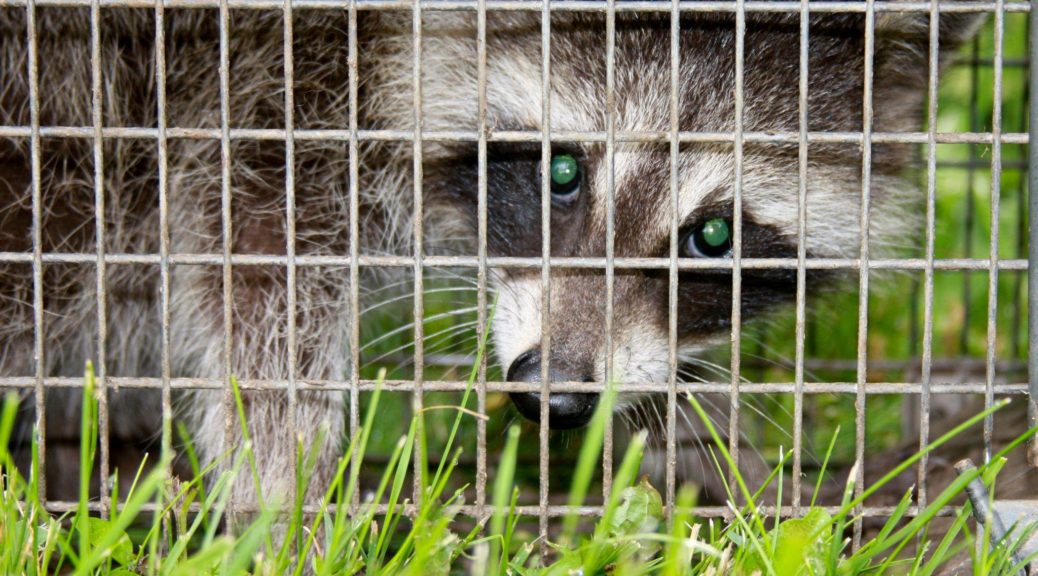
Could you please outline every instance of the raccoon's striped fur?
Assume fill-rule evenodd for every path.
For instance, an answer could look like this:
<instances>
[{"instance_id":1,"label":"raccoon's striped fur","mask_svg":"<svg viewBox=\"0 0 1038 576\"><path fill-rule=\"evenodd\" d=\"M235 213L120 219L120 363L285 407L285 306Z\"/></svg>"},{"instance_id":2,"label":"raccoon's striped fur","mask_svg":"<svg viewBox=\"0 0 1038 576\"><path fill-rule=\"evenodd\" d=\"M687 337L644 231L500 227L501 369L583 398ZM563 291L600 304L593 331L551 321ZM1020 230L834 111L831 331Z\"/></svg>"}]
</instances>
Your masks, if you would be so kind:
<instances>
[{"instance_id":1,"label":"raccoon's striped fur","mask_svg":"<svg viewBox=\"0 0 1038 576\"><path fill-rule=\"evenodd\" d=\"M43 253L94 253L102 235L106 254L158 254L160 245L158 143L149 136L103 140L104 234L96 229L93 142L90 138L43 137L40 146L41 233ZM231 358L224 358L222 266L178 264L171 269L170 351L173 377L223 378L226 366L243 380L288 378L288 293L284 266L233 266ZM685 13L680 30L679 126L682 131L723 133L735 130L735 22L733 14ZM865 20L863 14L815 14L811 16L808 113L811 132L860 132L864 124ZM616 18L614 130L618 132L670 130L670 15L620 12ZM478 129L476 14L427 10L422 15L422 94L424 131ZM165 10L166 121L170 127L220 129L220 17L214 8ZM551 18L551 131L601 131L607 129L605 17L600 14L555 13ZM296 129L349 127L348 14L339 9L294 10L294 120ZM228 34L230 129L285 127L283 24L280 11L231 10ZM157 127L154 11L106 7L101 9L101 117L105 127ZM798 123L799 16L752 13L746 19L743 128L748 133L796 132ZM487 14L487 99L489 132L542 129L540 15L534 11ZM231 251L236 254L286 255L285 144L277 139L234 138L230 144ZM616 256L666 257L670 252L670 150L666 140L652 143L617 142L614 159ZM413 130L411 12L363 11L359 15L359 128ZM743 257L796 256L798 161L796 141L745 143L742 163ZM93 126L89 8L36 8L41 126ZM173 254L223 254L221 141L210 138L170 138L167 163L170 249ZM349 255L349 159L346 141L295 141L296 255ZM927 76L927 15L883 12L876 16L871 128L879 133L918 129ZM161 347L159 265L108 264L104 367L108 376L159 376ZM858 256L863 153L859 143L810 143L806 244L809 258ZM360 144L360 253L410 255L413 248L413 145L408 141ZM478 170L476 142L429 141L422 143L425 251L475 254ZM297 377L301 380L343 379L349 372L349 276L347 268L300 266L296 278ZM557 269L551 274L552 375L560 380L602 380L604 364L605 275L600 271ZM489 254L540 256L540 144L490 142L488 157ZM667 273L618 269L615 276L614 363L618 377L634 381L667 381ZM44 372L48 375L79 376L86 358L98 359L95 264L89 262L44 264ZM552 209L551 253L560 256L604 256L609 173L604 141L558 145L580 159L583 181L576 201ZM683 236L705 218L731 218L736 158L732 143L682 143L677 188ZM903 146L875 145L872 150L869 239L874 253L915 242L917 191L900 176L910 155ZM731 273L703 271L680 274L678 331L681 355L694 356L728 337L732 298ZM500 299L492 333L499 362L506 369L540 344L540 271L503 269L492 276ZM31 264L0 264L0 375L29 377L35 373ZM0 252L32 252L32 169L29 138L0 139ZM247 390L244 398L265 495L286 491L295 438L289 436L285 394ZM0 7L0 126L30 126L26 9ZM300 391L295 418L307 446L323 424L331 433L319 452L314 486L328 483L344 432L344 398L336 392ZM222 391L186 393L178 404L205 459L218 458L225 445ZM794 271L743 270L742 311L747 321L792 299ZM150 429L158 419L157 396L110 389L110 425L116 439ZM976 16L947 13L940 18L942 59L975 28ZM48 390L48 430L58 435L74 404L66 391ZM245 476L235 486L235 497L250 502L255 489ZM810 276L810 290L826 278Z\"/></svg>"}]
</instances>

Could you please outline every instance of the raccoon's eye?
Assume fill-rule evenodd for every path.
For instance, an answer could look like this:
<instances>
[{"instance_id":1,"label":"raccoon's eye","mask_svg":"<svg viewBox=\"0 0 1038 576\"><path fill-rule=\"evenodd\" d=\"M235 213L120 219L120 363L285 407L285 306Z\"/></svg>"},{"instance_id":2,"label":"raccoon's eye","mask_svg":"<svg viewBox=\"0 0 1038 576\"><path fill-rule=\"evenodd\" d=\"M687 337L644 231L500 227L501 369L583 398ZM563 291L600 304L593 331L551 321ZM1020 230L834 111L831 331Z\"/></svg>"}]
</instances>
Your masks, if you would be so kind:
<instances>
[{"instance_id":1,"label":"raccoon's eye","mask_svg":"<svg viewBox=\"0 0 1038 576\"><path fill-rule=\"evenodd\" d=\"M732 251L731 228L730 222L723 218L712 218L696 226L683 242L682 249L684 257L716 258L729 257Z\"/></svg>"},{"instance_id":2,"label":"raccoon's eye","mask_svg":"<svg viewBox=\"0 0 1038 576\"><path fill-rule=\"evenodd\" d=\"M579 194L581 177L581 169L579 161L570 153L559 153L552 156L550 165L551 191L553 201L564 205L573 202Z\"/></svg>"}]
</instances>

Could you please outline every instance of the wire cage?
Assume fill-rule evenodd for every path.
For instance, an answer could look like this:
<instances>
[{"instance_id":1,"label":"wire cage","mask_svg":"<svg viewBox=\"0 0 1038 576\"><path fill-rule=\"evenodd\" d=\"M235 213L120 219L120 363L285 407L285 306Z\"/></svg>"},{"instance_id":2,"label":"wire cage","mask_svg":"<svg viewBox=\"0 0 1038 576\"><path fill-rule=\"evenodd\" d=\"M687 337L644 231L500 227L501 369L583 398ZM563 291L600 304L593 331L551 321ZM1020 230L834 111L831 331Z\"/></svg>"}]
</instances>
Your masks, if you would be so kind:
<instances>
[{"instance_id":1,"label":"wire cage","mask_svg":"<svg viewBox=\"0 0 1038 576\"><path fill-rule=\"evenodd\" d=\"M908 440L920 449L933 438L934 420L951 417L958 398L979 398L989 408L999 396L1025 397L1032 426L1038 390L1038 317L1037 226L1038 157L1026 119L1035 109L1035 83L1027 66L1038 54L1035 2L786 1L420 0L0 0L0 24L25 50L16 75L27 92L0 91L2 161L24 150L28 171L0 163L0 182L29 195L0 208L29 214L28 226L0 217L20 238L0 236L0 298L21 302L21 313L0 336L0 387L22 391L39 432L40 493L54 495L62 459L48 433L69 416L53 399L82 385L81 377L54 368L54 358L92 358L97 369L100 425L96 510L103 514L113 505L106 480L120 464L119 412L108 403L124 390L151 389L161 433L148 449L173 450L175 394L201 390L216 393L224 416L214 425L233 440L232 351L237 340L235 294L267 279L251 271L271 268L283 273L283 337L284 378L239 376L242 390L283 393L290 439L312 424L295 416L300 397L313 391L343 393L346 435L357 435L366 394L379 386L406 399L388 410L380 434L395 440L411 412L436 406L440 394L465 391L467 374L493 311L493 276L503 269L531 272L547 309L554 274L589 270L604 276L603 338L612 350L616 276L635 270L667 277L667 378L661 382L626 381L607 359L601 382L553 382L546 361L536 382L510 382L485 354L475 367L475 412L508 422L505 393L540 392L540 424L531 427L527 464L537 484L518 512L537 521L539 536L548 537L552 519L570 510L551 497L561 481L553 466L572 461L564 448L580 439L552 436L547 425L551 393L598 392L615 377L620 394L661 394L659 462L663 502L672 507L680 479L680 405L686 393L718 395L728 400L724 425L736 460L759 419L788 431L793 495L773 512L800 514L803 473L815 464L805 445L822 442L844 416L853 417L853 437L840 456L845 464L869 462L872 453ZM614 153L631 142L657 144L670 157L670 198L678 206L676 159L684 146L717 143L730 147L734 166L733 246L730 260L705 262L678 256L678 216L673 211L667 256L617 256ZM810 147L830 144L858 147L861 162L860 227L868 230L874 145L905 144L917 152L922 240L907 257L876 258L865 233L853 258L809 258L806 243ZM680 18L690 13L719 13L734 25L734 131L686 132L679 127ZM860 129L838 132L809 130L809 19L816 14L849 14L863 19L865 55ZM799 39L798 130L783 132L746 130L743 74L747 20L761 14L787 14L800 19ZM873 130L873 50L876 22L892 12L925 15L929 26L923 131L883 132ZM479 79L475 129L427 130L423 117L423 21L444 11L473 15ZM556 131L551 128L552 18L582 11L603 18L606 123L601 130ZM668 110L667 128L648 132L616 130L613 115L617 25L632 12L669 18ZM744 257L742 250L743 159L746 147L779 143L797 149L798 249L790 257ZM487 99L488 15L511 12L540 17L540 130L500 130L489 124ZM596 256L553 255L549 159L558 143L600 145L608 172L604 250ZM499 144L526 144L538 151L540 162L539 255L502 257L488 252L488 149ZM425 246L423 151L454 142L472 146L476 207L475 252L450 255ZM367 68L358 43L358 18L380 12L409 14L410 27L400 40L413 49L403 98L413 106L409 126L363 126L357 115ZM720 372L696 380L683 377L678 342L678 283L683 272L721 268L731 273L732 314ZM364 208L363 150L380 146L401 146L410 152L410 213L399 216L412 240L405 253L367 253L357 231L374 216ZM200 268L215 271L220 306L206 312L220 333L218 376L178 375L177 347L192 344L172 333L178 274ZM315 253L296 227L309 214L295 193L307 187L296 167L321 144L336 149L348 177L340 210L346 253ZM236 120L238 54L232 41L237 16L247 13L268 13L273 27L254 42L274 42L281 75L261 87L281 106L278 120L249 126ZM346 287L343 372L325 379L305 376L310 335L300 326L299 278L322 274ZM212 82L213 108L202 125L182 125L167 101L186 87L166 85L178 33L168 23L186 11L203 15L210 49L197 55L198 82ZM47 196L72 191L47 189L48 156L63 147L82 147L90 178L78 188L89 191L85 251L49 239L44 221L55 221ZM217 158L216 203L202 206L218 225L213 252L186 251L170 240L181 221L176 191L186 178L184 157L199 142ZM796 275L795 304L763 330L743 327L742 278L745 270L783 270ZM302 86L316 69L306 45L344 38L337 54L349 71L338 96L348 113L328 122L313 118ZM82 95L45 73L51 58L41 23L62 12L77 13L88 27L66 32L80 40L78 77L66 79L89 87ZM494 442L504 426L476 418L467 429L472 490L463 514L482 519L490 513L486 487L495 465ZM152 90L139 113L107 110L115 70L105 62L150 49L142 71ZM90 294L78 304L86 343L78 350L51 349L47 332L73 315L48 284L65 274L83 278ZM236 207L247 201L270 203L282 215L266 223L285 244L276 250L243 250ZM985 26L949 69L941 69L937 41L942 16L990 13ZM366 323L363 303L382 269L400 270L410 283L393 294L410 316ZM240 197L234 156L249 145L265 151L264 162L281 170L268 196ZM148 203L145 226L158 231L153 240L114 245L122 223L105 221L121 204ZM815 302L806 281L812 271L841 271L853 274L857 290ZM126 10L146 14L143 43L106 37L106 30ZM295 23L313 13L334 22L327 38L300 38ZM84 125L56 122L55 103L71 94L89 97L77 103ZM120 373L115 355L133 348L155 373ZM609 426L602 463L602 494L612 490L614 427ZM926 506L930 464L925 457L917 466L916 511ZM140 339L108 328L129 318L159 327ZM474 299L463 309L443 277L467 277ZM996 419L988 418L976 445L989 457L996 444ZM541 357L551 357L551 315L537 318ZM134 317L119 302L154 288L147 310ZM29 362L4 361L24 342L32 344ZM140 186L153 192L145 198L120 196L119 186ZM769 397L775 413L744 408L757 397ZM45 502L52 511L72 510L77 504L53 496ZM375 368L409 364L379 384ZM890 515L891 506L863 507L862 517ZM725 506L700 506L698 516L724 516ZM121 160L146 147L150 159L138 164ZM262 185L271 175L260 167L247 174ZM133 286L134 275L151 275L147 289ZM858 466L856 490L862 491L866 466ZM602 508L590 504L579 511L594 517ZM773 448L759 431L764 453Z\"/></svg>"}]
</instances>

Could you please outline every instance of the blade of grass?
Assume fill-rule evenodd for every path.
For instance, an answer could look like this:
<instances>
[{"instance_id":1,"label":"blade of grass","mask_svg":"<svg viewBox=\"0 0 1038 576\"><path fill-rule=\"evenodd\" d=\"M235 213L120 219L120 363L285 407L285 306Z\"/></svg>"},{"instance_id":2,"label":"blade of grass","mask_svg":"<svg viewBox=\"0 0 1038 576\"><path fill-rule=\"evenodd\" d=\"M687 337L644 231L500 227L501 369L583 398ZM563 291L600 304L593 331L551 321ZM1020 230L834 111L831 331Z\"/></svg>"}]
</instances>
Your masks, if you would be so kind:
<instances>
[{"instance_id":1,"label":"blade of grass","mask_svg":"<svg viewBox=\"0 0 1038 576\"><path fill-rule=\"evenodd\" d=\"M779 539L778 536L781 523L782 513L781 515L783 496L783 475L779 473L776 500L776 510L772 532L773 536L769 538L770 542L770 557L774 558ZM774 467L774 471L783 471L787 456L780 445L779 449L780 457L778 464Z\"/></svg>"},{"instance_id":2,"label":"blade of grass","mask_svg":"<svg viewBox=\"0 0 1038 576\"><path fill-rule=\"evenodd\" d=\"M664 576L681 576L688 573L690 559L686 555L686 544L690 537L688 526L691 520L691 511L695 501L695 491L688 485L684 485L678 492L670 529L671 540L667 544L664 551L664 560L661 571Z\"/></svg>"},{"instance_id":3,"label":"blade of grass","mask_svg":"<svg viewBox=\"0 0 1038 576\"><path fill-rule=\"evenodd\" d=\"M279 572L286 573L290 554L295 550L302 550L304 546L303 528L304 524L303 509L307 489L315 467L319 448L323 445L328 432L327 426L321 425L308 450L303 444L301 434L297 439L297 460L295 485L296 489L291 520L287 528L284 540L275 560L275 565L280 568Z\"/></svg>"},{"instance_id":4,"label":"blade of grass","mask_svg":"<svg viewBox=\"0 0 1038 576\"><path fill-rule=\"evenodd\" d=\"M329 546L326 557L335 558L340 545L352 540L348 524L349 516L347 502L352 502L353 495L359 484L359 475L368 441L370 437L381 396L386 371L382 368L378 374L374 391L359 435L351 439L347 447L346 456L340 459L332 484L326 490L321 506L321 513L317 516L309 538L307 538L302 556L304 559L314 545L331 501L334 497L337 503L336 514L332 521L332 536L331 541L334 546ZM345 487L342 482L347 466L350 466L349 479ZM296 567L295 573L300 574L305 565L301 562ZM359 544L354 551L354 555L359 554Z\"/></svg>"},{"instance_id":5,"label":"blade of grass","mask_svg":"<svg viewBox=\"0 0 1038 576\"><path fill-rule=\"evenodd\" d=\"M39 427L35 424L32 429L30 450L31 460L29 482L28 488L29 502L35 514L41 518L46 519L48 527L46 540L41 547L39 540L39 530L31 529L33 550L44 550L37 557L41 560L32 564L33 569L32 574L46 574L50 561L51 546L55 544L54 537L60 530L53 519L49 517L40 500L39 493L39 471L40 467L39 454Z\"/></svg>"},{"instance_id":6,"label":"blade of grass","mask_svg":"<svg viewBox=\"0 0 1038 576\"><path fill-rule=\"evenodd\" d=\"M845 513L834 515L835 528L827 561L827 574L836 574L840 559L840 554L842 549L846 544L847 540L842 538L843 535L849 522ZM855 488L857 475L857 471L860 465L860 461L855 461L849 472L842 497L842 508L847 510L847 503L851 501Z\"/></svg>"},{"instance_id":7,"label":"blade of grass","mask_svg":"<svg viewBox=\"0 0 1038 576\"><path fill-rule=\"evenodd\" d=\"M585 574L597 573L600 568L599 559L605 547L597 544L608 538L613 519L621 502L624 489L633 485L634 481L639 469L647 436L647 431L641 431L632 438L627 448L619 469L614 478L614 485L604 508L602 516L596 526L592 542L583 564Z\"/></svg>"},{"instance_id":8,"label":"blade of grass","mask_svg":"<svg viewBox=\"0 0 1038 576\"><path fill-rule=\"evenodd\" d=\"M87 519L89 515L88 507L90 478L93 468L93 439L97 426L94 404L94 389L95 383L94 372L92 363L87 361L85 371L81 412L80 461L80 473L79 496L76 515L73 521L78 537L79 557L84 557L88 552L90 545L90 527Z\"/></svg>"},{"instance_id":9,"label":"blade of grass","mask_svg":"<svg viewBox=\"0 0 1038 576\"><path fill-rule=\"evenodd\" d=\"M377 548L378 552L375 566L381 567L384 563L389 550L389 541L388 536L395 531L398 520L401 514L397 510L401 495L405 487L407 473L418 431L417 422L412 420L401 457L401 465L397 467L393 481L388 502L384 528L379 535Z\"/></svg>"},{"instance_id":10,"label":"blade of grass","mask_svg":"<svg viewBox=\"0 0 1038 576\"><path fill-rule=\"evenodd\" d=\"M820 492L821 486L823 481L838 437L840 432L840 426L838 425L832 435L819 471L814 490L809 507L814 507Z\"/></svg>"},{"instance_id":11,"label":"blade of grass","mask_svg":"<svg viewBox=\"0 0 1038 576\"><path fill-rule=\"evenodd\" d=\"M95 567L110 557L110 548L121 538L125 536L125 530L138 516L146 503L151 500L155 492L161 485L164 480L164 473L162 467L156 467L146 476L139 489L125 504L121 512L113 517L107 530L89 549L86 555L81 554L81 561L76 565L76 575L88 574Z\"/></svg>"},{"instance_id":12,"label":"blade of grass","mask_svg":"<svg viewBox=\"0 0 1038 576\"><path fill-rule=\"evenodd\" d=\"M791 449L782 453L780 448L780 457L779 464L773 467L758 489L754 493L751 501L755 502L761 499L767 488L782 473L784 466L784 462L790 458L793 453ZM778 491L781 492L781 487Z\"/></svg>"},{"instance_id":13,"label":"blade of grass","mask_svg":"<svg viewBox=\"0 0 1038 576\"><path fill-rule=\"evenodd\" d=\"M757 553L766 572L770 576L776 576L771 557L766 553L765 549L760 540L760 536L765 533L756 530L748 524L742 514L736 507L733 502L729 501L728 505L738 526L742 528L747 539L752 546L753 550ZM745 546L741 546L740 550L746 550Z\"/></svg>"},{"instance_id":14,"label":"blade of grass","mask_svg":"<svg viewBox=\"0 0 1038 576\"><path fill-rule=\"evenodd\" d=\"M2 409L0 413L0 464L12 472L16 470L13 466L13 460L10 455L9 448L19 404L18 395L12 392L5 394Z\"/></svg>"},{"instance_id":15,"label":"blade of grass","mask_svg":"<svg viewBox=\"0 0 1038 576\"><path fill-rule=\"evenodd\" d=\"M880 542L884 542L885 540L905 515L912 502L912 494L914 487L907 490L892 514L885 523L879 534L869 544ZM904 546L907 545L911 538L905 538L900 543L879 567L877 576L884 574L896 560L900 559L900 553ZM926 552L921 550L917 554L917 559L921 560ZM914 569L918 569L917 565Z\"/></svg>"},{"instance_id":16,"label":"blade of grass","mask_svg":"<svg viewBox=\"0 0 1038 576\"><path fill-rule=\"evenodd\" d=\"M575 470L567 503L569 507L573 509L582 505L588 492L593 475L598 463L604 439L604 432L608 418L611 419L616 396L615 387L608 382L605 391L601 394L594 414L585 434ZM574 543L576 529L579 519L577 515L570 513L565 516L560 544Z\"/></svg>"},{"instance_id":17,"label":"blade of grass","mask_svg":"<svg viewBox=\"0 0 1038 576\"><path fill-rule=\"evenodd\" d=\"M196 576L200 574L214 574L214 567L230 556L235 546L235 540L229 537L223 537L201 549L194 555L176 564L171 572L169 572L170 576Z\"/></svg>"},{"instance_id":18,"label":"blade of grass","mask_svg":"<svg viewBox=\"0 0 1038 576\"><path fill-rule=\"evenodd\" d=\"M359 534L368 534L374 521L375 512L377 504L382 501L385 491L389 489L390 483L398 466L402 466L401 459L407 440L407 436L402 436L398 441L394 449L372 500L373 505L369 507L358 530ZM378 556L378 537L369 537L367 557L370 561Z\"/></svg>"},{"instance_id":19,"label":"blade of grass","mask_svg":"<svg viewBox=\"0 0 1038 576\"><path fill-rule=\"evenodd\" d=\"M255 555L265 544L270 537L270 529L277 514L275 510L267 508L261 511L259 515L240 537L236 540L229 557L226 558L219 572L221 574L234 575L243 573L253 560Z\"/></svg>"},{"instance_id":20,"label":"blade of grass","mask_svg":"<svg viewBox=\"0 0 1038 576\"><path fill-rule=\"evenodd\" d=\"M516 424L508 429L505 447L501 457L495 480L493 492L493 513L491 518L489 534L491 540L490 552L488 558L488 574L502 574L507 564L506 559L508 551L503 540L503 533L505 528L506 510L510 494L514 493L514 481L520 429Z\"/></svg>"},{"instance_id":21,"label":"blade of grass","mask_svg":"<svg viewBox=\"0 0 1038 576\"><path fill-rule=\"evenodd\" d=\"M727 448L726 444L721 438L708 415L693 394L688 394L687 397L702 422L710 434L714 444L720 452L732 473L741 492L747 503L754 503L753 497ZM767 531L755 505L750 507L751 515L759 533L763 534Z\"/></svg>"},{"instance_id":22,"label":"blade of grass","mask_svg":"<svg viewBox=\"0 0 1038 576\"><path fill-rule=\"evenodd\" d=\"M519 487L514 485L510 500L507 527L503 537L502 548L502 569L507 570L511 563L510 556L512 548L513 535L514 535L520 519L516 512L516 508L518 504L519 492Z\"/></svg>"},{"instance_id":23,"label":"blade of grass","mask_svg":"<svg viewBox=\"0 0 1038 576\"><path fill-rule=\"evenodd\" d=\"M469 374L459 407L461 408L456 415L445 445L441 453L445 455L450 453L463 417L468 406L468 402L487 348L490 328L496 309L497 299L495 295L495 300L488 312L485 326L477 348L475 360ZM444 471L444 459L441 458L432 481L433 486L438 484Z\"/></svg>"},{"instance_id":24,"label":"blade of grass","mask_svg":"<svg viewBox=\"0 0 1038 576\"><path fill-rule=\"evenodd\" d=\"M239 422L239 429L242 435L243 447L246 454L256 493L257 502L260 508L266 508L266 503L262 491L262 487L254 454L251 447L252 447L251 437L246 419L244 405L241 393L236 376L232 375L230 380L236 407L236 412Z\"/></svg>"},{"instance_id":25,"label":"blade of grass","mask_svg":"<svg viewBox=\"0 0 1038 576\"><path fill-rule=\"evenodd\" d=\"M919 576L930 576L935 573L940 566L949 558L958 553L958 549L953 552L953 546L958 535L966 524L971 514L971 508L968 503L958 510L955 519L938 544L930 558L919 570Z\"/></svg>"},{"instance_id":26,"label":"blade of grass","mask_svg":"<svg viewBox=\"0 0 1038 576\"><path fill-rule=\"evenodd\" d=\"M199 478L203 476L201 469L200 462L189 433L183 423L178 421L177 426L178 436L180 437L184 452L192 472L192 478ZM207 530L209 522L208 515L208 510L203 508L198 513L203 516L203 521ZM204 490L204 482L199 486Z\"/></svg>"},{"instance_id":27,"label":"blade of grass","mask_svg":"<svg viewBox=\"0 0 1038 576\"><path fill-rule=\"evenodd\" d=\"M214 541L215 534L225 511L230 502L233 483L245 464L245 460L247 456L248 451L240 451L235 457L231 470L226 471L219 476L222 478L226 476L226 483L217 494L220 496L216 499L216 508L211 508L212 512L208 515L210 520L208 527L206 529L203 545L207 545Z\"/></svg>"}]
</instances>

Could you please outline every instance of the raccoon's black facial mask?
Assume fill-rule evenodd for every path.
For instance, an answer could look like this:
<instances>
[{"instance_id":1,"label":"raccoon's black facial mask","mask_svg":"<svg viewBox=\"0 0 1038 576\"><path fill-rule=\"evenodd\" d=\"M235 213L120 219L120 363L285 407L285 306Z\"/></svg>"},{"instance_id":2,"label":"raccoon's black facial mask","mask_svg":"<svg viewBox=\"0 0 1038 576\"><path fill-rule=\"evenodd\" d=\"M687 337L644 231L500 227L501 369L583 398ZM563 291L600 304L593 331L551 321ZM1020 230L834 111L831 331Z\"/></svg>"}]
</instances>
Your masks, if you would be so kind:
<instances>
[{"instance_id":1,"label":"raccoon's black facial mask","mask_svg":"<svg viewBox=\"0 0 1038 576\"><path fill-rule=\"evenodd\" d=\"M490 142L487 151L488 253L499 256L539 257L542 253L542 171L551 178L550 253L553 257L604 258L607 253L607 232L612 232L611 253L618 258L668 258L671 253L671 223L677 219L677 257L718 263L717 267L681 270L677 290L679 355L691 358L727 339L732 317L732 256L739 233L742 258L797 258L800 168L797 141L746 139L736 174L736 149L728 138L682 143L673 159L669 143L671 78L669 16L627 13L616 18L614 107L609 117L616 138L612 156L596 138L554 142L547 170L543 169L541 143ZM616 266L612 282L612 333L605 338L608 287L604 269L562 265L552 266L547 301L550 312L550 376L553 381L603 382L607 359L612 358L612 377L623 381L662 383L668 379L668 269ZM743 129L746 134L796 134L799 129L800 24L798 15L747 14L743 58ZM732 15L682 15L679 43L678 127L682 133L731 134L735 129L735 25ZM811 132L861 133L865 84L865 22L863 14L812 14L809 33L808 128ZM604 132L607 122L604 17L561 13L551 18L551 133ZM855 258L861 247L862 166L860 142L811 142L808 148L805 247L809 258ZM926 82L927 24L925 14L877 14L871 83L874 112L871 127L875 132L917 130ZM488 125L494 130L540 131L542 107L539 45L540 27L536 19L503 15L489 24L487 76ZM493 277L500 296L493 327L497 356L511 379L535 383L540 377L543 301L540 269L497 270ZM918 192L901 176L911 151L895 145L872 145L868 239L875 254L916 225L913 214L902 209ZM741 269L741 321L749 322L794 299L797 267ZM474 146L443 161L450 169L429 173L431 182L475 225L478 172ZM548 423L553 427L579 427L590 417L596 397L559 390L551 394ZM976 27L977 17L941 14L941 62ZM514 394L519 411L536 421L540 416L538 394ZM629 133L659 134L659 142L631 140ZM808 275L808 290L818 289L824 277ZM741 213L735 214L736 185L741 189ZM679 212L673 214L672 184Z\"/></svg>"}]
</instances>

